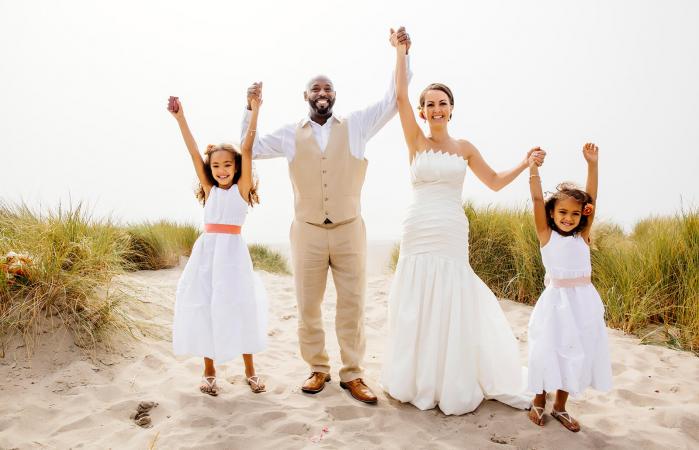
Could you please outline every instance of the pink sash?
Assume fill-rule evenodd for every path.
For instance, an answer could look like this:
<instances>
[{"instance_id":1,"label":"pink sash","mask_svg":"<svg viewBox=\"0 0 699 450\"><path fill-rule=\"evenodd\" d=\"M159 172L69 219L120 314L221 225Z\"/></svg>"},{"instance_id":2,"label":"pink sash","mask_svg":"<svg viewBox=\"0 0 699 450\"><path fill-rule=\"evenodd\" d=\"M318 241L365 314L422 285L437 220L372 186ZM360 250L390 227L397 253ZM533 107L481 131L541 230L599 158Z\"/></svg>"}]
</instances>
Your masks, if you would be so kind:
<instances>
[{"instance_id":1,"label":"pink sash","mask_svg":"<svg viewBox=\"0 0 699 450\"><path fill-rule=\"evenodd\" d=\"M550 278L546 277L544 281L545 285L549 287L549 284L555 288L570 288L584 286L591 284L591 276L581 276L583 277L569 278Z\"/></svg>"},{"instance_id":2,"label":"pink sash","mask_svg":"<svg viewBox=\"0 0 699 450\"><path fill-rule=\"evenodd\" d=\"M207 233L212 233L235 234L241 234L241 226L237 225L219 224L205 224L204 228Z\"/></svg>"}]
</instances>

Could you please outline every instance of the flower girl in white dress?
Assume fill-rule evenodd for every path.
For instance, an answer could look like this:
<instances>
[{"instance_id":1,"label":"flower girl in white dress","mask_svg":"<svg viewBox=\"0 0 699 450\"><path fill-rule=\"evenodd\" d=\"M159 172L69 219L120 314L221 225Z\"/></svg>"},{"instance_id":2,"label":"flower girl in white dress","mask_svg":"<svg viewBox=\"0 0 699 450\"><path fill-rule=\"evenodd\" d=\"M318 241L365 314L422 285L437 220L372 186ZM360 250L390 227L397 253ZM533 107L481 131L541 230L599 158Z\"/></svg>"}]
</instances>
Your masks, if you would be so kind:
<instances>
[{"instance_id":1,"label":"flower girl in white dress","mask_svg":"<svg viewBox=\"0 0 699 450\"><path fill-rule=\"evenodd\" d=\"M590 387L603 391L611 390L612 377L604 315L604 306L598 293L591 283L590 230L594 216L594 207L597 197L598 173L598 146L588 143L583 146L583 154L589 167L585 192L567 183L559 185L556 192L544 201L537 164L530 164L530 189L533 202L535 223L546 274L546 287L536 304L530 318L528 334L529 352L528 390L536 394L528 417L538 425L543 426L546 391L557 391L551 415L572 432L580 431L579 423L565 410L569 392L575 395Z\"/></svg>"},{"instance_id":2,"label":"flower girl in white dress","mask_svg":"<svg viewBox=\"0 0 699 450\"><path fill-rule=\"evenodd\" d=\"M252 174L251 152L261 98L253 100L251 121L240 151L230 144L208 146L203 160L186 121L181 104L177 98L171 97L168 109L177 120L201 186L196 195L204 205L205 231L197 240L177 286L173 332L173 347L175 355L192 355L204 357L204 371L200 391L216 397L219 390L214 363L223 363L243 354L247 382L254 393L265 391L265 385L255 372L252 354L266 348L267 306L265 291L260 279L254 272L247 246L240 233L249 207L258 202L257 183Z\"/></svg>"}]
</instances>

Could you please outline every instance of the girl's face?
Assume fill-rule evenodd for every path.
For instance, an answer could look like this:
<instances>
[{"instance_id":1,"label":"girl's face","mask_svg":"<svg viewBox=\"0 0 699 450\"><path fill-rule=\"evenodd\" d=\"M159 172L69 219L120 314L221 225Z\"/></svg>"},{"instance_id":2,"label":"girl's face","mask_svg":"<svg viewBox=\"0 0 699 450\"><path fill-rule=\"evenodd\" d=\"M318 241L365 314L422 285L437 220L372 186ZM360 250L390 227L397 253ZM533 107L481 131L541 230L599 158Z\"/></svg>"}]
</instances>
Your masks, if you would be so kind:
<instances>
[{"instance_id":1,"label":"girl's face","mask_svg":"<svg viewBox=\"0 0 699 450\"><path fill-rule=\"evenodd\" d=\"M582 214L582 205L576 200L570 197L565 199L557 200L551 213L551 216L554 222L559 229L565 232L569 232L576 228L580 222Z\"/></svg>"},{"instance_id":2,"label":"girl's face","mask_svg":"<svg viewBox=\"0 0 699 450\"><path fill-rule=\"evenodd\" d=\"M426 119L429 125L445 126L449 120L452 112L452 107L450 103L449 98L446 93L440 90L430 90L425 93L424 101L424 105L422 108L422 115L424 119Z\"/></svg>"},{"instance_id":3,"label":"girl's face","mask_svg":"<svg viewBox=\"0 0 699 450\"><path fill-rule=\"evenodd\" d=\"M216 151L210 155L210 164L213 177L217 182L220 188L228 188L232 186L235 172L235 163L233 154L229 151L221 150L220 151Z\"/></svg>"}]
</instances>

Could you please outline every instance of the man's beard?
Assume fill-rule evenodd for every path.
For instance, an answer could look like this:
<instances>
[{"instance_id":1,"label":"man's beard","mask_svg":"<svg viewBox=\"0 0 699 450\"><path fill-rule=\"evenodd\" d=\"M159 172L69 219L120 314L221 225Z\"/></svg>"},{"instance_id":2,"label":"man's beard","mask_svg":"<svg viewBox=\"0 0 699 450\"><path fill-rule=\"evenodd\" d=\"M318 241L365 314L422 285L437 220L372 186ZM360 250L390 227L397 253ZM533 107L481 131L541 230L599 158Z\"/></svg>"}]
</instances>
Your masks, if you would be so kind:
<instances>
[{"instance_id":1,"label":"man's beard","mask_svg":"<svg viewBox=\"0 0 699 450\"><path fill-rule=\"evenodd\" d=\"M316 101L309 100L309 105L313 111L319 115L324 116L330 115L332 113L332 109L334 105L334 99L326 99L327 105L323 107L319 107L316 105Z\"/></svg>"}]
</instances>

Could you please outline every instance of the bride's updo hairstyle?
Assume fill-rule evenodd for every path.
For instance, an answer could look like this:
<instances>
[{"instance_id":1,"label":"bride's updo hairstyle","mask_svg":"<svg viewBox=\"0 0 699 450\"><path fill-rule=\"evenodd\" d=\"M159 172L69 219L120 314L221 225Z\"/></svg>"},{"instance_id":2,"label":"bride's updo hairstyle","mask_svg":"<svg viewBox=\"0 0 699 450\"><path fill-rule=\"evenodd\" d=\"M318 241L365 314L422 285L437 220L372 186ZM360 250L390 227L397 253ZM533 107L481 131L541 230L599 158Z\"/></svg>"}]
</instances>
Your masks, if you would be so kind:
<instances>
[{"instance_id":1,"label":"bride's updo hairstyle","mask_svg":"<svg viewBox=\"0 0 699 450\"><path fill-rule=\"evenodd\" d=\"M425 103L425 96L428 91L435 90L441 91L445 93L449 99L450 104L453 109L454 105L454 97L452 92L450 88L444 84L440 83L432 83L425 88L420 95L419 100L419 105L418 109L420 112L420 118L425 119L423 112L424 107ZM451 113L450 118L451 120Z\"/></svg>"}]
</instances>

